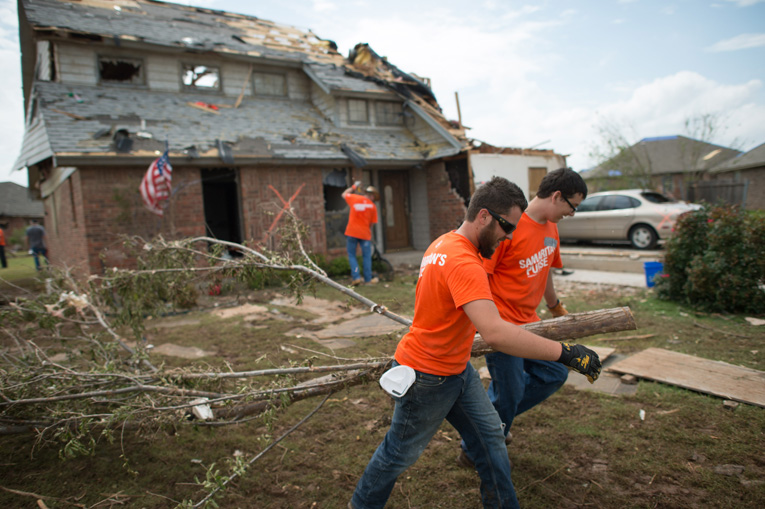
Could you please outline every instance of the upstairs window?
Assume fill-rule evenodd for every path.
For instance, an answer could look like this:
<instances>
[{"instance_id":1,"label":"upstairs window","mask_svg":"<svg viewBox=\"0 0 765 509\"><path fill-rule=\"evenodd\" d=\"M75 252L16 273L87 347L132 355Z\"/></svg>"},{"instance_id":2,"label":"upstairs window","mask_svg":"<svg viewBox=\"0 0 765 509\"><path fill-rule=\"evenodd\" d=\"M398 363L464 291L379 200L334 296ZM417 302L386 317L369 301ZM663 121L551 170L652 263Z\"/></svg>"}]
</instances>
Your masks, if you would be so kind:
<instances>
[{"instance_id":1,"label":"upstairs window","mask_svg":"<svg viewBox=\"0 0 765 509\"><path fill-rule=\"evenodd\" d=\"M104 56L98 58L98 70L101 83L135 84L144 84L143 61L138 59Z\"/></svg>"},{"instance_id":2,"label":"upstairs window","mask_svg":"<svg viewBox=\"0 0 765 509\"><path fill-rule=\"evenodd\" d=\"M369 124L369 119L367 101L362 99L348 99L348 117L349 123L365 124Z\"/></svg>"},{"instance_id":3,"label":"upstairs window","mask_svg":"<svg viewBox=\"0 0 765 509\"><path fill-rule=\"evenodd\" d=\"M386 101L379 101L375 103L376 121L378 125L402 125L402 105L401 103Z\"/></svg>"},{"instance_id":4,"label":"upstairs window","mask_svg":"<svg viewBox=\"0 0 765 509\"><path fill-rule=\"evenodd\" d=\"M183 64L182 78L183 84L186 88L197 90L220 91L220 69L216 67L203 65L191 64Z\"/></svg>"},{"instance_id":5,"label":"upstairs window","mask_svg":"<svg viewBox=\"0 0 765 509\"><path fill-rule=\"evenodd\" d=\"M254 90L256 95L283 96L287 96L286 81L286 76L282 74L269 73L253 72L254 82Z\"/></svg>"}]
</instances>

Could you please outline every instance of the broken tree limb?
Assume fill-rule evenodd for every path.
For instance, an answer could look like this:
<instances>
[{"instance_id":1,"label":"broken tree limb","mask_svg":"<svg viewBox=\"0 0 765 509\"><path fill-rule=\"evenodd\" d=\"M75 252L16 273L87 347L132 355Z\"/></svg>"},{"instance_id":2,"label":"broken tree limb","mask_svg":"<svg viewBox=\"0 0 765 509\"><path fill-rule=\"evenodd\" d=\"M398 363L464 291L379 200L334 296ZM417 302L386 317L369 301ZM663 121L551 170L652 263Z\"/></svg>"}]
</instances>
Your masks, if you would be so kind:
<instances>
[{"instance_id":1,"label":"broken tree limb","mask_svg":"<svg viewBox=\"0 0 765 509\"><path fill-rule=\"evenodd\" d=\"M571 313L562 317L522 325L521 328L549 339L558 341L565 340L573 340L588 336L605 333L638 329L629 306L578 313ZM476 335L471 354L473 356L479 356L493 351L480 336Z\"/></svg>"}]
</instances>

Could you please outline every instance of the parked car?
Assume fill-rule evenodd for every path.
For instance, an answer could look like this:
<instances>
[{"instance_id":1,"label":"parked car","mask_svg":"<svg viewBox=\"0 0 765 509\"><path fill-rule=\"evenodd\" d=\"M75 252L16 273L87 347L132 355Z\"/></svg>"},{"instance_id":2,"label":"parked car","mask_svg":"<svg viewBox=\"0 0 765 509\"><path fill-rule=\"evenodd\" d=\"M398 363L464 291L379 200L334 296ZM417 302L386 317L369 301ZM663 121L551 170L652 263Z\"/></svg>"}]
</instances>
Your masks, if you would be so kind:
<instances>
[{"instance_id":1,"label":"parked car","mask_svg":"<svg viewBox=\"0 0 765 509\"><path fill-rule=\"evenodd\" d=\"M673 200L658 192L648 190L633 189L592 193L577 208L575 215L566 217L559 222L558 227L561 240L627 240L637 249L650 249L655 248L659 240L666 240L672 233L677 217L683 213L700 208L702 206Z\"/></svg>"}]
</instances>

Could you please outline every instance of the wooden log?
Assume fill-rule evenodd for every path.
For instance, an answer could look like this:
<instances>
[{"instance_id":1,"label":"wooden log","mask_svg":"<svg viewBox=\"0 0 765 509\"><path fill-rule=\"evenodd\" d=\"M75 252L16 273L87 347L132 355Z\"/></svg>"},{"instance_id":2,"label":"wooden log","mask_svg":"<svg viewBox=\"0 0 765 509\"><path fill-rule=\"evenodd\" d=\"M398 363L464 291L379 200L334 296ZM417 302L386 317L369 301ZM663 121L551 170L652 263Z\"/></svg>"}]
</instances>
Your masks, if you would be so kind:
<instances>
[{"instance_id":1,"label":"wooden log","mask_svg":"<svg viewBox=\"0 0 765 509\"><path fill-rule=\"evenodd\" d=\"M629 307L622 307L579 313L571 313L562 317L526 324L520 327L524 329L549 339L559 341L569 341L584 337L598 334L637 329L636 323ZM477 333L474 341L471 356L479 356L493 351Z\"/></svg>"}]
</instances>

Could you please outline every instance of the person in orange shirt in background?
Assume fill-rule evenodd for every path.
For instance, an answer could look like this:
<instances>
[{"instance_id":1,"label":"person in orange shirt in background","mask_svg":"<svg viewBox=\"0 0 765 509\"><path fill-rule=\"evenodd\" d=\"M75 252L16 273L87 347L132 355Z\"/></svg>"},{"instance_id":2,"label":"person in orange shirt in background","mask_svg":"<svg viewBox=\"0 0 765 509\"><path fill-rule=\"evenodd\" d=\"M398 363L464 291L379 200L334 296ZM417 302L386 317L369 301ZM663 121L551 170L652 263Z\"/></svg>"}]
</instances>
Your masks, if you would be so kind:
<instances>
[{"instance_id":1,"label":"person in orange shirt in background","mask_svg":"<svg viewBox=\"0 0 765 509\"><path fill-rule=\"evenodd\" d=\"M6 258L5 253L6 240L3 228L8 227L0 223L0 267L7 268L7 262Z\"/></svg>"},{"instance_id":2,"label":"person in orange shirt in background","mask_svg":"<svg viewBox=\"0 0 765 509\"><path fill-rule=\"evenodd\" d=\"M502 319L495 306L482 258L490 258L499 244L510 236L528 203L519 187L503 178L495 177L475 190L464 221L457 230L446 233L432 243L423 256L416 291L413 323L396 348L394 368L410 372L409 383L398 390L391 426L366 468L348 505L352 509L384 508L399 475L418 459L445 418L457 430L475 455L475 465L481 480L480 491L484 508L519 508L511 477L511 467L505 446L502 421L490 401L475 368L469 363L476 330L491 348L514 356L557 362L570 367L594 381L600 374L600 361L596 353L581 345L561 343L543 338Z\"/></svg>"},{"instance_id":3,"label":"person in orange shirt in background","mask_svg":"<svg viewBox=\"0 0 765 509\"><path fill-rule=\"evenodd\" d=\"M350 208L349 220L345 231L347 251L351 270L352 285L358 285L362 283L374 284L380 282L377 277L373 278L371 269L372 263L371 229L372 225L377 223L377 209L373 201L379 201L379 192L372 186L368 186L362 195L353 193L361 186L361 181L356 181L352 186L343 192L342 196L348 204ZM356 256L357 246L361 247L362 257L363 277L362 281Z\"/></svg>"},{"instance_id":4,"label":"person in orange shirt in background","mask_svg":"<svg viewBox=\"0 0 765 509\"><path fill-rule=\"evenodd\" d=\"M536 310L543 298L553 317L565 316L567 312L558 298L553 282L552 267L562 268L557 223L566 216L573 216L578 206L588 194L587 185L578 173L569 168L560 168L549 173L543 179L536 194L521 217L512 239L501 244L490 259L483 260L488 275L492 294L502 319L517 325L532 323L540 320ZM491 352L484 357L491 376L488 395L504 424L507 444L513 439L510 429L515 417L547 399L565 383L569 370L561 364L542 360L526 359L499 352ZM457 461L460 466L473 467L472 453L467 450L463 440L461 453Z\"/></svg>"}]
</instances>

